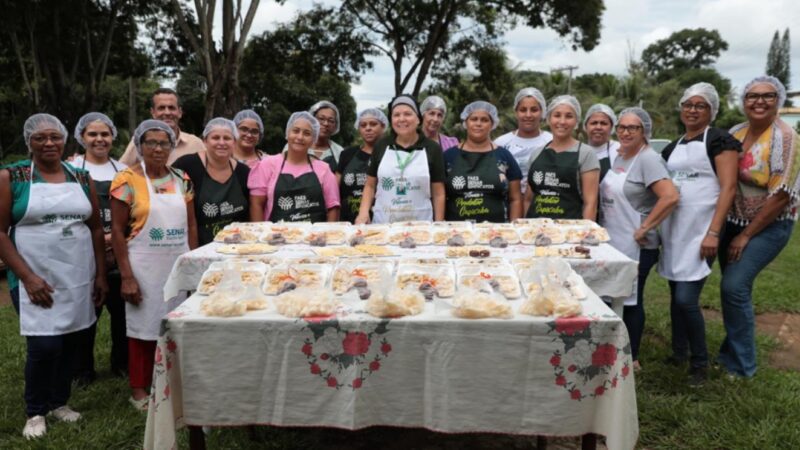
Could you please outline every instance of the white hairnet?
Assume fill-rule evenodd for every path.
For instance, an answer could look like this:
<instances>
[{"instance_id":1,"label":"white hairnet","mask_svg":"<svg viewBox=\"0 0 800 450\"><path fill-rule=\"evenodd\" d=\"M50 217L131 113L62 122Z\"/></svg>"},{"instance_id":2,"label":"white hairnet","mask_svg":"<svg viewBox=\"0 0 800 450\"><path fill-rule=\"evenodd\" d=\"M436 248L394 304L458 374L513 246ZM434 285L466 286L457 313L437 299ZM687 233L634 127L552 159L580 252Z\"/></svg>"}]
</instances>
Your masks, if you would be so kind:
<instances>
[{"instance_id":1,"label":"white hairnet","mask_svg":"<svg viewBox=\"0 0 800 450\"><path fill-rule=\"evenodd\" d=\"M770 84L775 88L778 95L778 103L777 101L778 108L782 107L786 100L787 96L786 89L782 82L775 77L766 75L756 77L752 80L744 87L741 98L741 105L744 106L744 97L756 84L765 83Z\"/></svg>"},{"instance_id":2,"label":"white hairnet","mask_svg":"<svg viewBox=\"0 0 800 450\"><path fill-rule=\"evenodd\" d=\"M238 129L233 121L222 117L217 117L208 121L204 130L201 137L205 140L208 135L215 129L221 129L229 131L232 135L235 140L239 139Z\"/></svg>"},{"instance_id":3,"label":"white hairnet","mask_svg":"<svg viewBox=\"0 0 800 450\"><path fill-rule=\"evenodd\" d=\"M57 117L44 113L38 113L29 117L25 122L23 128L23 134L26 145L30 151L30 139L32 135L40 131L48 129L54 129L59 131L63 136L65 142L69 136L66 128Z\"/></svg>"},{"instance_id":4,"label":"white hairnet","mask_svg":"<svg viewBox=\"0 0 800 450\"><path fill-rule=\"evenodd\" d=\"M305 111L299 111L301 112L296 112L291 115L287 122L285 133L286 138L288 139L289 133L294 123L298 120L305 120L309 122L311 126L312 130L312 145L317 139L319 135L320 131L320 125L319 121L315 118L313 114Z\"/></svg>"},{"instance_id":5,"label":"white hairnet","mask_svg":"<svg viewBox=\"0 0 800 450\"><path fill-rule=\"evenodd\" d=\"M630 107L622 110L618 117L620 121L625 115L633 115L637 117L643 127L643 131L644 135L647 140L651 139L652 135L652 120L649 114L643 109L639 107Z\"/></svg>"},{"instance_id":6,"label":"white hairnet","mask_svg":"<svg viewBox=\"0 0 800 450\"><path fill-rule=\"evenodd\" d=\"M711 107L711 121L713 122L719 110L719 104L720 102L718 93L715 87L709 83L704 82L700 82L691 86L685 90L679 102L679 107L690 98L696 96L702 97Z\"/></svg>"},{"instance_id":7,"label":"white hairnet","mask_svg":"<svg viewBox=\"0 0 800 450\"><path fill-rule=\"evenodd\" d=\"M496 129L499 123L499 118L497 108L489 102L483 101L476 101L467 105L463 110L460 117L462 121L466 121L475 111L483 111L488 113L492 121L492 130Z\"/></svg>"},{"instance_id":8,"label":"white hairnet","mask_svg":"<svg viewBox=\"0 0 800 450\"><path fill-rule=\"evenodd\" d=\"M533 87L527 87L522 89L516 94L514 102L514 111L518 108L519 104L524 98L528 97L532 97L538 102L539 106L542 111L542 117L546 117L547 109L548 108L546 102L544 95L537 89Z\"/></svg>"},{"instance_id":9,"label":"white hairnet","mask_svg":"<svg viewBox=\"0 0 800 450\"><path fill-rule=\"evenodd\" d=\"M357 119L354 126L357 130L359 127L359 125L362 119L367 117L371 117L377 120L383 124L384 128L388 127L389 123L387 118L385 114L380 109L376 108L370 108L363 110L358 114Z\"/></svg>"},{"instance_id":10,"label":"white hairnet","mask_svg":"<svg viewBox=\"0 0 800 450\"><path fill-rule=\"evenodd\" d=\"M605 104L599 103L591 106L587 111L584 119L583 126L585 130L591 116L597 113L603 113L610 119L612 127L616 125L617 119L616 115L610 107Z\"/></svg>"},{"instance_id":11,"label":"white hairnet","mask_svg":"<svg viewBox=\"0 0 800 450\"><path fill-rule=\"evenodd\" d=\"M447 110L446 104L444 100L440 97L435 95L431 95L426 98L422 103L420 109L420 113L424 115L425 112L431 109L438 109L442 111L443 116L446 116Z\"/></svg>"},{"instance_id":12,"label":"white hairnet","mask_svg":"<svg viewBox=\"0 0 800 450\"><path fill-rule=\"evenodd\" d=\"M332 103L328 101L323 100L316 103L309 109L310 113L315 116L318 111L322 109L328 108L333 110L335 115L336 126L334 132L331 134L333 135L337 134L340 130L340 116L338 108ZM319 134L317 131L317 136ZM316 142L316 136L315 139Z\"/></svg>"},{"instance_id":13,"label":"white hairnet","mask_svg":"<svg viewBox=\"0 0 800 450\"><path fill-rule=\"evenodd\" d=\"M562 105L566 105L572 108L576 115L577 120L580 122L581 118L581 106L578 100L574 96L568 95L560 95L550 100L550 102L547 107L546 116L548 117L556 107Z\"/></svg>"},{"instance_id":14,"label":"white hairnet","mask_svg":"<svg viewBox=\"0 0 800 450\"><path fill-rule=\"evenodd\" d=\"M141 144L145 134L149 131L163 131L167 133L171 146L171 150L174 150L176 145L176 137L174 132L168 124L160 120L149 119L141 122L134 132L134 136L133 138L135 147L139 155L142 156L142 151Z\"/></svg>"},{"instance_id":15,"label":"white hairnet","mask_svg":"<svg viewBox=\"0 0 800 450\"><path fill-rule=\"evenodd\" d=\"M79 119L74 131L73 136L81 147L85 149L86 145L83 140L82 135L86 128L89 124L98 121L108 126L112 135L112 140L117 138L117 130L111 119L103 113L97 112L91 112L84 115Z\"/></svg>"},{"instance_id":16,"label":"white hairnet","mask_svg":"<svg viewBox=\"0 0 800 450\"><path fill-rule=\"evenodd\" d=\"M263 122L259 115L254 111L250 109L246 109L240 111L234 116L233 121L236 126L240 125L243 120L249 119L253 120L257 123L261 137L264 135L264 127Z\"/></svg>"}]
</instances>

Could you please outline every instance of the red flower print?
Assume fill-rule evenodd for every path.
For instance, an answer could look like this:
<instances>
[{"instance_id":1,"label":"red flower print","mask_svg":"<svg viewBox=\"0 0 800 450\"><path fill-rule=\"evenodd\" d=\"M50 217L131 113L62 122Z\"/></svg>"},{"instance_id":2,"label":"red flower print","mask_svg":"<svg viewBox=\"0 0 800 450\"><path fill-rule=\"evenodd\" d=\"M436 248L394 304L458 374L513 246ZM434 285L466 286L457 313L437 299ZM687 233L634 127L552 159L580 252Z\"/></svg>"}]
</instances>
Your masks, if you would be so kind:
<instances>
[{"instance_id":1,"label":"red flower print","mask_svg":"<svg viewBox=\"0 0 800 450\"><path fill-rule=\"evenodd\" d=\"M609 366L613 365L616 361L617 357L617 348L611 344L600 344L592 354L592 366Z\"/></svg>"},{"instance_id":2,"label":"red flower print","mask_svg":"<svg viewBox=\"0 0 800 450\"><path fill-rule=\"evenodd\" d=\"M571 391L571 397L573 400L577 400L581 399L581 395L582 397L580 390L576 389L575 389Z\"/></svg>"},{"instance_id":3,"label":"red flower print","mask_svg":"<svg viewBox=\"0 0 800 450\"><path fill-rule=\"evenodd\" d=\"M611 384L612 388L616 388L617 384L617 382L618 382L616 377L612 380ZM624 369L623 370L624 372Z\"/></svg>"},{"instance_id":4,"label":"red flower print","mask_svg":"<svg viewBox=\"0 0 800 450\"><path fill-rule=\"evenodd\" d=\"M321 368L315 363L313 364L311 364L310 369L311 373L317 375L315 374L320 374L321 370Z\"/></svg>"},{"instance_id":5,"label":"red flower print","mask_svg":"<svg viewBox=\"0 0 800 450\"><path fill-rule=\"evenodd\" d=\"M385 355L391 352L392 351L392 347L390 344L386 343L385 343L381 346L381 353L383 353Z\"/></svg>"},{"instance_id":6,"label":"red flower print","mask_svg":"<svg viewBox=\"0 0 800 450\"><path fill-rule=\"evenodd\" d=\"M629 365L628 367L627 365L623 367L621 373L623 378L627 377L629 373Z\"/></svg>"},{"instance_id":7,"label":"red flower print","mask_svg":"<svg viewBox=\"0 0 800 450\"><path fill-rule=\"evenodd\" d=\"M302 353L303 353L308 356L310 356L312 353L312 345L308 343L306 343L302 348Z\"/></svg>"},{"instance_id":8,"label":"red flower print","mask_svg":"<svg viewBox=\"0 0 800 450\"><path fill-rule=\"evenodd\" d=\"M573 364L568 367L568 371L571 372L575 372L577 369L577 367Z\"/></svg>"},{"instance_id":9,"label":"red flower print","mask_svg":"<svg viewBox=\"0 0 800 450\"><path fill-rule=\"evenodd\" d=\"M161 349L160 347L156 347L155 356L155 361L154 359L155 364L160 364L162 361L162 354Z\"/></svg>"},{"instance_id":10,"label":"red flower print","mask_svg":"<svg viewBox=\"0 0 800 450\"><path fill-rule=\"evenodd\" d=\"M170 370L172 366L172 365L171 361L167 361L166 367L168 371L169 370Z\"/></svg>"},{"instance_id":11,"label":"red flower print","mask_svg":"<svg viewBox=\"0 0 800 450\"><path fill-rule=\"evenodd\" d=\"M352 385L353 388L356 389L360 388L362 385L362 380L361 378L357 378L353 380Z\"/></svg>"},{"instance_id":12,"label":"red flower print","mask_svg":"<svg viewBox=\"0 0 800 450\"><path fill-rule=\"evenodd\" d=\"M347 355L354 356L362 355L368 351L370 344L369 336L362 332L348 332L342 343L344 351Z\"/></svg>"},{"instance_id":13,"label":"red flower print","mask_svg":"<svg viewBox=\"0 0 800 450\"><path fill-rule=\"evenodd\" d=\"M554 355L554 356L550 358L550 364L555 367L560 365L561 360L559 355Z\"/></svg>"},{"instance_id":14,"label":"red flower print","mask_svg":"<svg viewBox=\"0 0 800 450\"><path fill-rule=\"evenodd\" d=\"M335 377L331 376L327 378L327 385L330 387L337 387L338 383L337 379Z\"/></svg>"},{"instance_id":15,"label":"red flower print","mask_svg":"<svg viewBox=\"0 0 800 450\"><path fill-rule=\"evenodd\" d=\"M376 361L372 361L369 365L370 372L371 371L378 371L380 368L380 362Z\"/></svg>"},{"instance_id":16,"label":"red flower print","mask_svg":"<svg viewBox=\"0 0 800 450\"><path fill-rule=\"evenodd\" d=\"M565 386L566 384L566 379L564 376L560 375L556 377L555 384L559 386Z\"/></svg>"},{"instance_id":17,"label":"red flower print","mask_svg":"<svg viewBox=\"0 0 800 450\"><path fill-rule=\"evenodd\" d=\"M304 317L304 320L309 323L320 323L330 319L334 317L334 315L329 315L327 316L314 316Z\"/></svg>"},{"instance_id":18,"label":"red flower print","mask_svg":"<svg viewBox=\"0 0 800 450\"><path fill-rule=\"evenodd\" d=\"M176 348L177 350L177 345L174 340L170 340L168 341L167 342L167 350L170 352L175 352Z\"/></svg>"},{"instance_id":19,"label":"red flower print","mask_svg":"<svg viewBox=\"0 0 800 450\"><path fill-rule=\"evenodd\" d=\"M605 387L603 386L598 386L595 390L595 395L598 396L602 396L605 391Z\"/></svg>"},{"instance_id":20,"label":"red flower print","mask_svg":"<svg viewBox=\"0 0 800 450\"><path fill-rule=\"evenodd\" d=\"M330 357L331 356L327 353L324 353L320 355L320 359L324 360L328 360Z\"/></svg>"},{"instance_id":21,"label":"red flower print","mask_svg":"<svg viewBox=\"0 0 800 450\"><path fill-rule=\"evenodd\" d=\"M739 161L739 167L740 171L748 171L754 165L755 161L752 151L746 151L744 153Z\"/></svg>"},{"instance_id":22,"label":"red flower print","mask_svg":"<svg viewBox=\"0 0 800 450\"><path fill-rule=\"evenodd\" d=\"M586 316L577 316L570 318L557 318L555 322L555 329L558 333L572 336L583 332L589 327L590 321Z\"/></svg>"},{"instance_id":23,"label":"red flower print","mask_svg":"<svg viewBox=\"0 0 800 450\"><path fill-rule=\"evenodd\" d=\"M165 387L163 392L164 394L164 396L168 398L170 395L170 386L168 385L166 386Z\"/></svg>"}]
</instances>

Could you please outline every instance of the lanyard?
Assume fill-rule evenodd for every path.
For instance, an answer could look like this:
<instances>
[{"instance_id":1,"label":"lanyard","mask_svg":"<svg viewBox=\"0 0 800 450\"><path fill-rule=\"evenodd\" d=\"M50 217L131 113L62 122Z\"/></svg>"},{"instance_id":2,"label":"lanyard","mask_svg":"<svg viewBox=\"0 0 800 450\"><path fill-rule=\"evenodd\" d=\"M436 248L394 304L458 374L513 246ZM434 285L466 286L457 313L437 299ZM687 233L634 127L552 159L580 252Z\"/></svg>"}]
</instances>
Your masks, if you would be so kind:
<instances>
[{"instance_id":1,"label":"lanyard","mask_svg":"<svg viewBox=\"0 0 800 450\"><path fill-rule=\"evenodd\" d=\"M404 171L416 155L417 151L411 151L405 158L402 162L400 155L399 156L400 151L393 149L394 150L398 168L400 169L401 175L401 179L404 175Z\"/></svg>"}]
</instances>

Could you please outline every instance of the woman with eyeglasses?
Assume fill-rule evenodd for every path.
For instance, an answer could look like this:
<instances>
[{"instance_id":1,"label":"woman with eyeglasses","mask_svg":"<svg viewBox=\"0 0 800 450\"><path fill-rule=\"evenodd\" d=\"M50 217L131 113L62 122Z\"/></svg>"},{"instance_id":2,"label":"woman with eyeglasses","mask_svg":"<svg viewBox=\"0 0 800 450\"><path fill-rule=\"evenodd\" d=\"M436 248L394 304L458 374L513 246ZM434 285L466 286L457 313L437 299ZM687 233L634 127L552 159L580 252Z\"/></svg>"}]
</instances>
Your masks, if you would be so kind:
<instances>
[{"instance_id":1,"label":"woman with eyeglasses","mask_svg":"<svg viewBox=\"0 0 800 450\"><path fill-rule=\"evenodd\" d=\"M743 152L738 161L738 188L719 247L720 265L722 270L721 293L723 317L726 334L717 358L732 377L752 377L756 371L756 354L752 294L753 284L758 274L779 254L789 241L797 216L798 196L800 192L800 154L798 150L800 139L794 129L779 118L778 111L786 99L786 89L779 80L771 76L759 76L744 87L742 107L748 121L731 128L731 134L742 143Z\"/></svg>"},{"instance_id":2,"label":"woman with eyeglasses","mask_svg":"<svg viewBox=\"0 0 800 450\"><path fill-rule=\"evenodd\" d=\"M707 277L711 272L710 266L717 254L726 218L736 192L736 165L741 146L728 132L710 126L718 113L719 97L713 85L702 82L685 89L679 103L680 117L685 129L685 134L665 148L662 153L673 181L680 193L679 203L671 215L662 223L661 232L663 250L658 270L661 275L669 281L671 299L670 312L672 324L672 353L667 362L677 365L689 362L689 385L698 386L705 382L708 363L704 322L700 305L700 295Z\"/></svg>"},{"instance_id":3,"label":"woman with eyeglasses","mask_svg":"<svg viewBox=\"0 0 800 450\"><path fill-rule=\"evenodd\" d=\"M266 154L256 148L264 135L264 127L263 122L259 115L254 111L249 109L239 111L234 117L233 121L238 132L239 137L236 141L236 145L234 149L233 156L238 162L245 164L252 169Z\"/></svg>"},{"instance_id":4,"label":"woman with eyeglasses","mask_svg":"<svg viewBox=\"0 0 800 450\"><path fill-rule=\"evenodd\" d=\"M68 131L57 118L48 114L35 114L24 121L23 138L31 158L0 169L0 256L8 266L8 284L13 305L19 314L21 335L26 337L25 398L27 419L22 435L30 439L46 434L46 415L65 422L75 422L82 416L67 406L71 391L72 374L80 333L96 323L95 307L101 306L108 289L106 282L103 232L94 184L88 172L61 162Z\"/></svg>"},{"instance_id":5,"label":"woman with eyeglasses","mask_svg":"<svg viewBox=\"0 0 800 450\"><path fill-rule=\"evenodd\" d=\"M330 139L340 131L341 123L340 114L338 108L332 103L328 101L320 101L312 106L309 111L320 124L319 134L309 150L310 155L329 164L331 171L334 171L339 162L343 147Z\"/></svg>"},{"instance_id":6,"label":"woman with eyeglasses","mask_svg":"<svg viewBox=\"0 0 800 450\"><path fill-rule=\"evenodd\" d=\"M659 257L657 227L671 212L677 203L678 194L670 178L663 160L648 144L652 134L652 120L646 111L636 106L622 111L615 129L620 145L608 171L600 184L600 207L603 226L608 230L612 246L639 264L637 291L624 301L623 319L630 336L632 357L635 370L639 368L639 349L645 325L644 292L646 281L652 268L657 262Z\"/></svg>"},{"instance_id":7,"label":"woman with eyeglasses","mask_svg":"<svg viewBox=\"0 0 800 450\"><path fill-rule=\"evenodd\" d=\"M155 351L162 317L179 305L177 297L164 301L163 288L174 263L181 254L197 247L198 240L193 201L194 195L191 181L181 170L167 165L169 155L175 149L176 137L170 125L158 120L145 120L135 129L133 141L141 162L122 171L114 179L111 186L112 243L121 276L121 296L126 302L127 333L129 340L129 382L132 392L129 402L138 410L146 410L148 403L147 389L151 386Z\"/></svg>"}]
</instances>

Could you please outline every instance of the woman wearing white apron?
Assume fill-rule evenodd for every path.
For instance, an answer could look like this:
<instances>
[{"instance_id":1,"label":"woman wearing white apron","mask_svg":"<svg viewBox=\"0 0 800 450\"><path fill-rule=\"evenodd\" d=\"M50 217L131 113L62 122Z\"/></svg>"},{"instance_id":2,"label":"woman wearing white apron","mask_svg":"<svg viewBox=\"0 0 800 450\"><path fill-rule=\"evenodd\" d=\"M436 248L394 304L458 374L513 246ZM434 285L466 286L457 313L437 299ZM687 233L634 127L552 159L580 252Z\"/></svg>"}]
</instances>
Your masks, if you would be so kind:
<instances>
[{"instance_id":1,"label":"woman wearing white apron","mask_svg":"<svg viewBox=\"0 0 800 450\"><path fill-rule=\"evenodd\" d=\"M78 335L96 321L95 307L101 305L107 291L102 230L94 186L87 172L75 169L61 162L67 131L58 119L48 114L36 114L25 120L24 137L32 158L10 166L0 172L0 256L9 265L8 280L12 301L20 316L20 332L26 339L25 394L27 421L22 433L28 439L42 436L46 431L45 415L50 414L56 419L69 422L77 421L81 416L66 405L70 395L72 371Z\"/></svg>"},{"instance_id":2,"label":"woman wearing white apron","mask_svg":"<svg viewBox=\"0 0 800 450\"><path fill-rule=\"evenodd\" d=\"M663 252L658 272L669 281L671 297L672 347L673 354L667 359L669 363L677 365L690 360L689 385L698 386L705 382L708 363L704 321L699 304L700 294L707 277L711 272L710 263L716 256L726 215L730 209L736 192L737 160L741 145L725 131L708 127L716 115L719 105L719 97L714 87L707 83L699 83L687 88L679 103L681 111L680 116L686 130L685 135L672 143L662 152L672 179L680 193L680 201L672 215L661 226Z\"/></svg>"},{"instance_id":3,"label":"woman wearing white apron","mask_svg":"<svg viewBox=\"0 0 800 450\"><path fill-rule=\"evenodd\" d=\"M197 246L197 230L193 207L191 183L179 170L167 166L168 157L175 145L175 137L167 123L147 119L136 128L134 135L134 142L142 162L119 173L112 183L112 241L122 279L121 294L126 303L127 334L129 338L129 378L132 391L131 403L138 409L145 409L147 404L147 388L151 385L155 347L159 334L161 319L180 303L175 299L165 302L162 290L174 263L179 255Z\"/></svg>"},{"instance_id":4,"label":"woman wearing white apron","mask_svg":"<svg viewBox=\"0 0 800 450\"><path fill-rule=\"evenodd\" d=\"M611 139L611 134L617 122L617 118L612 109L607 105L600 103L592 105L588 110L583 123L583 129L587 136L587 143L595 152L600 164L600 181L601 183L617 155L617 150L620 146L620 143Z\"/></svg>"},{"instance_id":5,"label":"woman wearing white apron","mask_svg":"<svg viewBox=\"0 0 800 450\"><path fill-rule=\"evenodd\" d=\"M442 151L438 144L425 137L419 130L420 121L419 110L415 100L408 95L401 95L392 100L390 107L391 135L378 141L371 157L359 212L354 223L361 224L370 222L370 208L373 208L373 223L389 223L415 220L432 221L444 221L445 207L445 172Z\"/></svg>"},{"instance_id":6,"label":"woman wearing white apron","mask_svg":"<svg viewBox=\"0 0 800 450\"><path fill-rule=\"evenodd\" d=\"M656 228L670 213L678 201L678 194L670 179L663 160L647 143L651 135L652 122L648 114L640 108L628 108L621 112L616 132L620 142L620 146L609 170L600 185L600 204L604 226L608 231L611 239L610 244L628 257L639 262L639 272L636 292L624 301L623 318L630 337L634 369L639 367L638 353L645 323L644 299L643 295L647 278L659 255Z\"/></svg>"}]
</instances>

